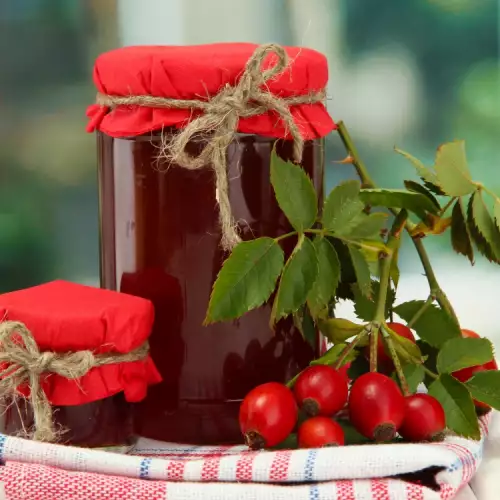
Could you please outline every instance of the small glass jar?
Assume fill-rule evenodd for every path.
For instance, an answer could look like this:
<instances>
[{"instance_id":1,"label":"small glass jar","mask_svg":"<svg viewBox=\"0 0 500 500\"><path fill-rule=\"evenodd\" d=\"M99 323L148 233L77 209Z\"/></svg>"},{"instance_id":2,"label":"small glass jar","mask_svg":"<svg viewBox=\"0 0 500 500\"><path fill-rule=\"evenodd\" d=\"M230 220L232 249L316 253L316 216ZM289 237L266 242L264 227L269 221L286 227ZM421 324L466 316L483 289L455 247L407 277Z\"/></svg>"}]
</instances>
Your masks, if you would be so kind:
<instances>
[{"instance_id":1,"label":"small glass jar","mask_svg":"<svg viewBox=\"0 0 500 500\"><path fill-rule=\"evenodd\" d=\"M305 340L290 318L279 322L275 332L270 327L271 302L233 321L203 326L212 287L227 254L222 248L214 173L211 167L190 170L161 159L159 152L175 138L190 116L190 110L143 109L139 106L120 105L105 114L93 106L93 125L98 131L99 184L101 237L101 285L106 288L144 297L152 301L155 307L155 321L150 339L151 355L164 380L149 390L147 397L135 409L135 428L138 435L159 440L199 444L220 444L242 442L238 421L239 406L246 393L259 384L271 381L285 382L309 364L318 351L318 345L312 346ZM98 59L94 75L99 92L137 94L169 95L174 85L176 97L195 98L201 80L206 92L215 92L225 84L233 85L255 47L250 44L218 44L200 47L149 47L119 49ZM294 145L272 113L261 121L241 119L237 132L226 151L230 206L242 240L265 236L274 237L290 232L292 228L277 204L270 180L270 162L273 149L285 160L292 160ZM321 204L323 196L323 136L334 127L322 104L301 110L301 126L314 116L305 145L301 165L311 178ZM326 60L315 51L289 49L295 73L275 91L291 92L291 81L300 82L303 87L326 84ZM188 143L185 151L196 158L211 136L200 134ZM178 83L177 62L190 80ZM164 82L151 76L164 71L170 75ZM290 252L295 242L287 241ZM143 83L155 88L142 88ZM145 126L150 131L139 133Z\"/></svg>"},{"instance_id":2,"label":"small glass jar","mask_svg":"<svg viewBox=\"0 0 500 500\"><path fill-rule=\"evenodd\" d=\"M55 281L34 287L0 295L0 328L2 332L0 378L17 372L21 374L16 388L4 390L4 433L53 441L59 444L102 449L118 452L127 452L136 442L133 426L133 404L144 399L149 386L162 380L148 353L147 340L152 328L154 312L151 302L138 297L62 281ZM41 390L33 392L31 386L35 377ZM37 420L33 410L35 402L39 412ZM36 363L42 363L43 368L38 368Z\"/></svg>"}]
</instances>

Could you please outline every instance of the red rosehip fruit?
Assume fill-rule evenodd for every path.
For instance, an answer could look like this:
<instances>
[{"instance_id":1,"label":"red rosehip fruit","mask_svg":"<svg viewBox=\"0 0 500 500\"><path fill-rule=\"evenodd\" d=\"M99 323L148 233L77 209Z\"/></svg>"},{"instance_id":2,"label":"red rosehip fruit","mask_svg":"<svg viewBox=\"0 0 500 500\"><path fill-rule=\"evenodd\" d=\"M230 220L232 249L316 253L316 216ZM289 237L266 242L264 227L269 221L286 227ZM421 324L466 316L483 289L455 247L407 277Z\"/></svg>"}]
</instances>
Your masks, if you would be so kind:
<instances>
[{"instance_id":1,"label":"red rosehip fruit","mask_svg":"<svg viewBox=\"0 0 500 500\"><path fill-rule=\"evenodd\" d=\"M409 396L405 398L405 405L406 409L403 422L398 432L404 439L415 442L425 441L429 441L434 439L443 432L446 426L445 412L439 401L433 397L427 394L420 393Z\"/></svg>"},{"instance_id":2,"label":"red rosehip fruit","mask_svg":"<svg viewBox=\"0 0 500 500\"><path fill-rule=\"evenodd\" d=\"M498 366L495 359L483 364L465 368L454 372L452 374L456 379L462 382L466 382L476 374L476 373L484 371L493 370L498 370ZM461 329L462 336L466 338L481 338L476 332L466 329ZM490 410L490 406L477 400L473 400L476 407L486 412Z\"/></svg>"},{"instance_id":3,"label":"red rosehip fruit","mask_svg":"<svg viewBox=\"0 0 500 500\"><path fill-rule=\"evenodd\" d=\"M317 416L307 420L299 427L298 434L298 444L300 448L317 448L329 446L343 446L345 441L343 429L336 421L324 416Z\"/></svg>"},{"instance_id":4,"label":"red rosehip fruit","mask_svg":"<svg viewBox=\"0 0 500 500\"><path fill-rule=\"evenodd\" d=\"M359 377L352 385L348 404L350 421L359 433L370 439L380 442L393 440L403 421L405 413L405 400L398 386L394 380L380 373L370 372Z\"/></svg>"},{"instance_id":5,"label":"red rosehip fruit","mask_svg":"<svg viewBox=\"0 0 500 500\"><path fill-rule=\"evenodd\" d=\"M299 406L309 415L314 416L320 415L325 416L332 416L343 408L347 402L348 394L348 384L344 376L336 370L327 365L317 365L306 368L299 376L293 388L294 394Z\"/></svg>"},{"instance_id":6,"label":"red rosehip fruit","mask_svg":"<svg viewBox=\"0 0 500 500\"><path fill-rule=\"evenodd\" d=\"M246 444L253 450L275 446L286 439L292 431L297 421L298 413L297 405L292 392L289 388L282 384L274 382L270 382L258 386L249 392L241 404L239 414L239 422L241 431L244 435Z\"/></svg>"}]
</instances>

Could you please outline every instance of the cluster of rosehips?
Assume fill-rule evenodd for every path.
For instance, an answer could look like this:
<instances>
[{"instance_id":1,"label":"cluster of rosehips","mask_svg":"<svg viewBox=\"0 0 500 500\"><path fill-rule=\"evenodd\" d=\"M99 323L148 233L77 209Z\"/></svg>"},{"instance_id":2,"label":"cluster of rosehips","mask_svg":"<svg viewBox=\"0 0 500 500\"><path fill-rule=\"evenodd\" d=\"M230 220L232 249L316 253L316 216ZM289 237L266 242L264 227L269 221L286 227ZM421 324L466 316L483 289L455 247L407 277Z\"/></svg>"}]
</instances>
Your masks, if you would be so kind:
<instances>
[{"instance_id":1,"label":"cluster of rosehips","mask_svg":"<svg viewBox=\"0 0 500 500\"><path fill-rule=\"evenodd\" d=\"M416 442L433 440L442 434L446 426L444 410L439 402L431 396L423 393L404 396L396 382L385 374L374 372L366 373L355 380L349 390L348 378L336 369L325 365L308 366L299 376L291 389L284 385L274 382L263 384L249 392L241 405L239 417L240 427L247 445L253 449L273 447L284 441L296 428L300 409L308 418L297 427L298 447L305 448L344 445L344 430L333 417L347 406L350 422L361 435L376 442L392 441L398 433L405 440ZM405 329L411 332L405 325L399 325Z\"/></svg>"}]
</instances>

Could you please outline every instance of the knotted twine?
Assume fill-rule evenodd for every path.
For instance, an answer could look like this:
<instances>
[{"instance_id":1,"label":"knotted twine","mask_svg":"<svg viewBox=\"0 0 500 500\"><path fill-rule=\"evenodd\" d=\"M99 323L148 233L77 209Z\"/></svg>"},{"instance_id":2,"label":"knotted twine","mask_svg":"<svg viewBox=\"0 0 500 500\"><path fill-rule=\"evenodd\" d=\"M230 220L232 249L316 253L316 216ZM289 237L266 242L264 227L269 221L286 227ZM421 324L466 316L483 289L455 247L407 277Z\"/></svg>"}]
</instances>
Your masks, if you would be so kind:
<instances>
[{"instance_id":1,"label":"knotted twine","mask_svg":"<svg viewBox=\"0 0 500 500\"><path fill-rule=\"evenodd\" d=\"M215 172L216 197L219 207L219 217L222 233L221 245L226 250L230 250L241 241L236 228L229 199L229 187L226 158L227 149L237 133L239 118L247 118L273 111L280 117L294 142L294 160L300 164L303 155L304 140L290 110L291 106L322 102L325 98L325 89L307 94L281 98L268 90L266 83L283 72L289 66L289 58L285 48L276 44L266 44L258 47L247 62L243 73L235 87L227 84L219 93L207 100L175 99L147 95L131 96L121 96L97 94L97 104L108 108L131 105L158 108L187 109L203 111L203 114L193 120L173 138L162 138L161 159L190 170L211 167ZM199 155L195 157L189 154L186 149L191 140L201 135L208 137L206 143ZM262 71L262 64L269 53L277 55L277 63L272 67Z\"/></svg>"},{"instance_id":2,"label":"knotted twine","mask_svg":"<svg viewBox=\"0 0 500 500\"><path fill-rule=\"evenodd\" d=\"M23 323L11 321L5 321L0 324L0 396L16 395L18 387L28 384L30 388L29 399L33 410L34 426L32 438L39 441L55 441L57 436L52 416L52 409L41 383L41 376L45 374L56 374L69 379L77 379L88 373L91 369L105 365L142 360L147 356L149 349L147 342L131 352L124 354L94 354L88 350L79 351L71 353L41 352L32 334Z\"/></svg>"}]
</instances>

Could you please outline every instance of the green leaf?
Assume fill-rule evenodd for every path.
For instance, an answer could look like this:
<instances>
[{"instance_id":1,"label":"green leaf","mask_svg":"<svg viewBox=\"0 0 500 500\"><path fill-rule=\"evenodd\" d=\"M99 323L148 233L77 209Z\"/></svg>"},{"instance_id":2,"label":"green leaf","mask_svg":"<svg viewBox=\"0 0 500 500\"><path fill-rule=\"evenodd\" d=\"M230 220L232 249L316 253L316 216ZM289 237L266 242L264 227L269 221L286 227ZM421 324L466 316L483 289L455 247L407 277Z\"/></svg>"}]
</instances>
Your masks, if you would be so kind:
<instances>
[{"instance_id":1,"label":"green leaf","mask_svg":"<svg viewBox=\"0 0 500 500\"><path fill-rule=\"evenodd\" d=\"M359 445L369 443L370 439L367 438L358 432L351 423L347 420L342 419L338 419L338 424L341 426L344 433L345 441L345 445Z\"/></svg>"},{"instance_id":2,"label":"green leaf","mask_svg":"<svg viewBox=\"0 0 500 500\"><path fill-rule=\"evenodd\" d=\"M476 188L471 178L468 167L465 151L465 141L455 141L443 144L438 148L435 161L435 169L438 180L438 184L443 190L447 194L451 196L463 196L472 193Z\"/></svg>"},{"instance_id":3,"label":"green leaf","mask_svg":"<svg viewBox=\"0 0 500 500\"><path fill-rule=\"evenodd\" d=\"M271 324L272 324L291 313L296 312L306 301L309 293L317 277L318 269L318 263L314 246L309 239L302 235L284 268L273 307L271 318Z\"/></svg>"},{"instance_id":4,"label":"green leaf","mask_svg":"<svg viewBox=\"0 0 500 500\"><path fill-rule=\"evenodd\" d=\"M318 337L315 324L308 307L305 305L293 314L293 319L295 327L297 328L303 337L311 346L316 351Z\"/></svg>"},{"instance_id":5,"label":"green leaf","mask_svg":"<svg viewBox=\"0 0 500 500\"><path fill-rule=\"evenodd\" d=\"M432 192L424 186L414 181L410 180L404 180L404 184L407 189L413 192L419 193L425 196L435 205L438 210L441 208L439 203Z\"/></svg>"},{"instance_id":6,"label":"green leaf","mask_svg":"<svg viewBox=\"0 0 500 500\"><path fill-rule=\"evenodd\" d=\"M415 360L422 360L422 355L419 348L415 343L404 337L399 335L388 327L386 329L388 333L392 339L395 350L402 362L406 363L411 362L415 363Z\"/></svg>"},{"instance_id":7,"label":"green leaf","mask_svg":"<svg viewBox=\"0 0 500 500\"><path fill-rule=\"evenodd\" d=\"M313 241L318 261L318 273L317 278L312 288L309 293L307 298L309 306L313 315L315 315L329 304L337 289L339 283L341 271L339 258L332 244L325 238L317 238Z\"/></svg>"},{"instance_id":8,"label":"green leaf","mask_svg":"<svg viewBox=\"0 0 500 500\"><path fill-rule=\"evenodd\" d=\"M451 229L451 238L453 249L459 254L466 256L473 265L474 263L474 253L472 243L464 213L461 199L459 198L453 207Z\"/></svg>"},{"instance_id":9,"label":"green leaf","mask_svg":"<svg viewBox=\"0 0 500 500\"><path fill-rule=\"evenodd\" d=\"M474 405L470 394L466 386L448 374L443 374L429 386L429 394L437 399L443 407L446 417L446 426L460 436L480 440L480 432Z\"/></svg>"},{"instance_id":10,"label":"green leaf","mask_svg":"<svg viewBox=\"0 0 500 500\"><path fill-rule=\"evenodd\" d=\"M362 189L359 195L360 199L365 203L371 206L381 206L389 208L404 208L415 213L421 218L425 218L426 212L436 214L438 210L434 203L427 197L422 194L405 190L368 189Z\"/></svg>"},{"instance_id":11,"label":"green leaf","mask_svg":"<svg viewBox=\"0 0 500 500\"><path fill-rule=\"evenodd\" d=\"M437 362L437 356L439 352L437 348L430 345L426 342L420 339L416 340L424 359L424 365L430 370L435 373L438 371L436 366ZM425 383L427 386L435 380L426 373L425 379Z\"/></svg>"},{"instance_id":12,"label":"green leaf","mask_svg":"<svg viewBox=\"0 0 500 500\"><path fill-rule=\"evenodd\" d=\"M301 232L312 227L316 220L317 216L318 202L315 190L311 180L306 173L303 168L290 162L284 162L274 151L271 158L271 182L273 186L276 198L280 207L295 230Z\"/></svg>"},{"instance_id":13,"label":"green leaf","mask_svg":"<svg viewBox=\"0 0 500 500\"><path fill-rule=\"evenodd\" d=\"M448 340L457 337L461 337L461 331L446 312L431 304L417 320L412 327L420 337L432 346L440 347ZM402 303L394 309L395 313L407 322L410 322L418 311L423 307L425 301L419 300Z\"/></svg>"},{"instance_id":14,"label":"green leaf","mask_svg":"<svg viewBox=\"0 0 500 500\"><path fill-rule=\"evenodd\" d=\"M354 310L357 317L367 322L374 320L376 308L376 304L373 299L378 296L380 285L378 281L372 280L372 293L370 297L368 297L362 294L357 284L352 285L352 289L355 301L354 304ZM389 288L387 294L385 319L389 318L390 311L393 306L395 299L395 291L391 288Z\"/></svg>"},{"instance_id":15,"label":"green leaf","mask_svg":"<svg viewBox=\"0 0 500 500\"><path fill-rule=\"evenodd\" d=\"M387 214L379 212L367 215L363 213L356 219L359 221L356 225L345 232L339 231L335 234L354 240L367 240L379 238L381 237L381 232L387 221Z\"/></svg>"},{"instance_id":16,"label":"green leaf","mask_svg":"<svg viewBox=\"0 0 500 500\"><path fill-rule=\"evenodd\" d=\"M363 355L359 355L351 364L348 370L348 376L350 380L354 381L362 375L370 371L369 365L369 361Z\"/></svg>"},{"instance_id":17,"label":"green leaf","mask_svg":"<svg viewBox=\"0 0 500 500\"><path fill-rule=\"evenodd\" d=\"M489 261L500 262L500 233L496 225L485 204L480 191L476 191L470 198L468 206L468 226L470 233L474 240L478 249Z\"/></svg>"},{"instance_id":18,"label":"green leaf","mask_svg":"<svg viewBox=\"0 0 500 500\"><path fill-rule=\"evenodd\" d=\"M500 201L497 199L495 199L493 212L496 225L499 230L500 230Z\"/></svg>"},{"instance_id":19,"label":"green leaf","mask_svg":"<svg viewBox=\"0 0 500 500\"><path fill-rule=\"evenodd\" d=\"M359 181L351 180L339 184L332 190L325 203L323 214L323 226L326 230L334 233L339 232L345 232L357 224L356 217L363 211L364 206L359 197L360 185Z\"/></svg>"},{"instance_id":20,"label":"green leaf","mask_svg":"<svg viewBox=\"0 0 500 500\"><path fill-rule=\"evenodd\" d=\"M481 365L492 360L494 356L491 342L485 338L460 338L449 339L442 347L437 358L437 368L440 373L451 373L461 369L477 365Z\"/></svg>"},{"instance_id":21,"label":"green leaf","mask_svg":"<svg viewBox=\"0 0 500 500\"><path fill-rule=\"evenodd\" d=\"M322 356L320 358L313 360L310 364L311 366L316 365L333 365L338 361L339 357L342 352L347 346L344 342L333 346ZM356 350L352 350L349 354L344 360L341 366L353 361L357 357L358 353Z\"/></svg>"},{"instance_id":22,"label":"green leaf","mask_svg":"<svg viewBox=\"0 0 500 500\"><path fill-rule=\"evenodd\" d=\"M341 343L361 332L365 326L363 325L356 324L346 319L338 318L331 318L327 319L318 319L318 326L322 334L331 342L336 344Z\"/></svg>"},{"instance_id":23,"label":"green leaf","mask_svg":"<svg viewBox=\"0 0 500 500\"><path fill-rule=\"evenodd\" d=\"M418 387L424 380L425 376L425 372L423 366L411 363L403 365L402 369L408 384L409 389L411 393L415 393L417 391Z\"/></svg>"},{"instance_id":24,"label":"green leaf","mask_svg":"<svg viewBox=\"0 0 500 500\"><path fill-rule=\"evenodd\" d=\"M467 381L465 384L471 393L473 398L476 400L486 404L497 410L500 410L500 372L497 370L486 370L488 371L477 372L474 377Z\"/></svg>"},{"instance_id":25,"label":"green leaf","mask_svg":"<svg viewBox=\"0 0 500 500\"><path fill-rule=\"evenodd\" d=\"M370 269L366 259L360 249L352 245L348 245L349 252L351 257L352 263L356 276L358 286L361 293L366 296L370 296L371 292L371 280Z\"/></svg>"},{"instance_id":26,"label":"green leaf","mask_svg":"<svg viewBox=\"0 0 500 500\"><path fill-rule=\"evenodd\" d=\"M439 185L438 179L436 174L431 169L427 167L419 160L413 156L408 153L398 149L399 148L395 148L395 151L403 156L410 161L416 170L418 175L422 180L427 188L434 193L438 195L444 195L444 193Z\"/></svg>"},{"instance_id":27,"label":"green leaf","mask_svg":"<svg viewBox=\"0 0 500 500\"><path fill-rule=\"evenodd\" d=\"M238 244L224 263L219 273L213 288L208 308L205 324L234 319L259 306L266 302L275 288L276 282L283 268L284 256L282 249L272 238L264 237Z\"/></svg>"}]
</instances>

